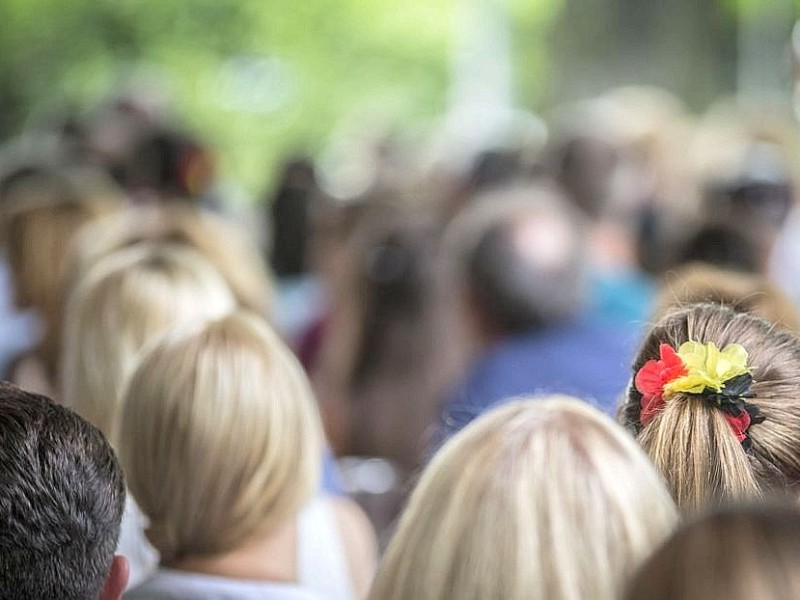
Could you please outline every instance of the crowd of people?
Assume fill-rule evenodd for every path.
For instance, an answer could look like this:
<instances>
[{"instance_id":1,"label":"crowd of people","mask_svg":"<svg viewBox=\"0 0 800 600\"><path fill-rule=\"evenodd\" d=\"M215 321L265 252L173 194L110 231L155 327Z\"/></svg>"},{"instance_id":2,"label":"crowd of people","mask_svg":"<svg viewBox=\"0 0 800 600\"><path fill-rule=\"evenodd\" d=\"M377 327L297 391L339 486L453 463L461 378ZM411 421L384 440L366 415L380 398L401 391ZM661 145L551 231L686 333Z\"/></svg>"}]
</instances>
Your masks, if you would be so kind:
<instances>
[{"instance_id":1,"label":"crowd of people","mask_svg":"<svg viewBox=\"0 0 800 600\"><path fill-rule=\"evenodd\" d=\"M0 377L0 452L0 599L131 600L462 600L704 598L800 598L800 302L795 241L800 233L793 124L724 105L695 118L663 91L622 88L554 113L547 140L501 140L464 163L393 139L370 140L371 184L354 198L335 198L312 159L293 157L264 202L262 218L240 218L226 205L211 149L128 96L50 131L35 144L10 143L0 157Z\"/></svg>"}]
</instances>

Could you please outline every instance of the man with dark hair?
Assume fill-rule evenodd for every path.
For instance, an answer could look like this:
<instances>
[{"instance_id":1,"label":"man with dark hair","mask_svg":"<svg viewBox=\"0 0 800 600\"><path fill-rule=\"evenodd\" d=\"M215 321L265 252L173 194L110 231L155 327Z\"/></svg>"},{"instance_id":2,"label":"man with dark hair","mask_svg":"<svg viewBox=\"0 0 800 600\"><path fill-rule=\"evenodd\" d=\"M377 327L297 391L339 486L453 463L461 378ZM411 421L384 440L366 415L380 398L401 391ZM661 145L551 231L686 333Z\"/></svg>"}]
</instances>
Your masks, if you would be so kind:
<instances>
[{"instance_id":1,"label":"man with dark hair","mask_svg":"<svg viewBox=\"0 0 800 600\"><path fill-rule=\"evenodd\" d=\"M26 392L8 383L0 382L0 600L116 600L121 597L128 580L127 559L114 555L125 502L125 487L123 475L112 448L99 431L74 413L43 396Z\"/></svg>"},{"instance_id":2,"label":"man with dark hair","mask_svg":"<svg viewBox=\"0 0 800 600\"><path fill-rule=\"evenodd\" d=\"M474 358L445 407L441 439L453 434L486 409L515 396L543 393L564 393L584 398L611 414L629 378L628 367L638 333L634 329L610 328L594 321L587 315L588 277L587 241L582 219L555 188L518 186L495 191L479 198L451 224L444 242L454 280L452 287L460 298L460 327Z\"/></svg>"}]
</instances>

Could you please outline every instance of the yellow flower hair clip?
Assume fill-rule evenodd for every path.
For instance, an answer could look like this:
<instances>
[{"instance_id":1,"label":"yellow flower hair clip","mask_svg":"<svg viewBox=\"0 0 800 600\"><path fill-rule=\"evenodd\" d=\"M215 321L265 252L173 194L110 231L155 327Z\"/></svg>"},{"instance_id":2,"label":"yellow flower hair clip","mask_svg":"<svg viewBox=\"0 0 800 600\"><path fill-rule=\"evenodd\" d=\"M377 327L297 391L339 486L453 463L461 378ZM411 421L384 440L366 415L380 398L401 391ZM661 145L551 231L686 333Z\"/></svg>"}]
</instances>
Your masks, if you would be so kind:
<instances>
[{"instance_id":1,"label":"yellow flower hair clip","mask_svg":"<svg viewBox=\"0 0 800 600\"><path fill-rule=\"evenodd\" d=\"M752 377L746 349L738 344L731 344L720 350L713 342L703 343L690 341L682 344L677 351L668 344L662 343L659 348L659 358L647 361L638 371L634 379L635 386L641 396L639 421L643 426L647 425L662 408L667 398L676 393L699 395L723 411L737 438L747 450L750 446L750 440L747 434L751 424L763 422L764 418L757 406L745 401L756 396L750 390Z\"/></svg>"},{"instance_id":2,"label":"yellow flower hair clip","mask_svg":"<svg viewBox=\"0 0 800 600\"><path fill-rule=\"evenodd\" d=\"M709 342L705 344L690 341L682 344L677 352L687 371L686 375L677 378L664 386L664 393L684 392L698 395L708 389L712 389L717 392L722 392L726 382L736 377L750 372L747 362L748 354L744 347L738 344L729 344L723 350L719 350L714 342Z\"/></svg>"}]
</instances>

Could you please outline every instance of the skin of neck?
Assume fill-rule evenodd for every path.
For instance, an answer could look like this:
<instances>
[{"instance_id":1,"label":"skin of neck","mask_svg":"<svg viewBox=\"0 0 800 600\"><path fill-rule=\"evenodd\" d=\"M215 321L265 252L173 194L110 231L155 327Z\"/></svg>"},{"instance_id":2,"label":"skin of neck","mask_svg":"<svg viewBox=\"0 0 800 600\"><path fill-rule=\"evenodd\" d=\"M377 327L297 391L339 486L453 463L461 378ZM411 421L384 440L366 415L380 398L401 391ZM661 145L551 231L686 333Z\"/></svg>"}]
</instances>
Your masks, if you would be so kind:
<instances>
[{"instance_id":1,"label":"skin of neck","mask_svg":"<svg viewBox=\"0 0 800 600\"><path fill-rule=\"evenodd\" d=\"M256 534L234 549L224 552L211 555L198 554L186 556L163 566L177 570L242 580L265 581L284 583L297 583L297 528L296 521L292 520L265 533Z\"/></svg>"}]
</instances>

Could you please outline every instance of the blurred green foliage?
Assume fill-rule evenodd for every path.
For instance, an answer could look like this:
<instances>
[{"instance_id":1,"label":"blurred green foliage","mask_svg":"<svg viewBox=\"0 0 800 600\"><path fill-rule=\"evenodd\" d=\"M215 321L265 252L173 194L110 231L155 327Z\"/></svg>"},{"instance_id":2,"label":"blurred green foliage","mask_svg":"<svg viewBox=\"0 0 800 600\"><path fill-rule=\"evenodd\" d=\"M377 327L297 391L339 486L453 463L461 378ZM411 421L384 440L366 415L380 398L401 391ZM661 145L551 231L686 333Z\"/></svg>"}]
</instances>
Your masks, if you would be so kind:
<instances>
[{"instance_id":1,"label":"blurred green foliage","mask_svg":"<svg viewBox=\"0 0 800 600\"><path fill-rule=\"evenodd\" d=\"M335 127L374 127L378 122L394 128L417 127L442 114L446 107L451 53L458 31L458 14L467 0L239 0L3 0L0 4L0 136L7 137L20 131L28 119L70 107L90 108L132 77L147 73L166 85L182 124L209 141L220 153L223 171L256 193L269 179L281 157L296 150L318 152ZM515 65L520 81L519 96L526 105L534 106L547 86L546 33L558 13L563 0L487 0L503 3L512 16Z\"/></svg>"}]
</instances>

